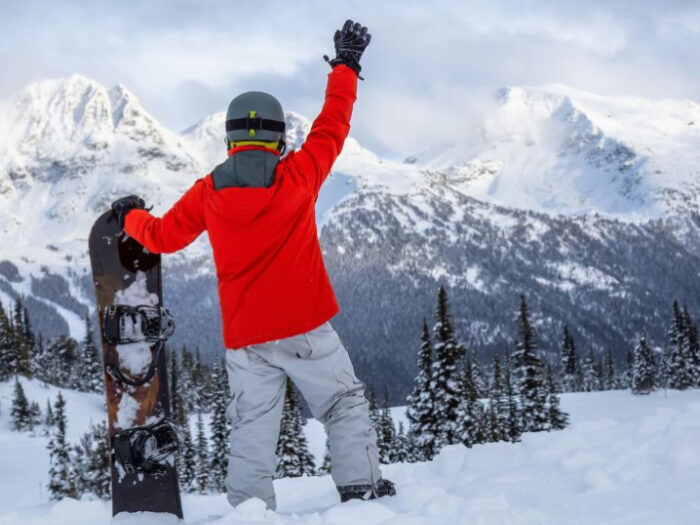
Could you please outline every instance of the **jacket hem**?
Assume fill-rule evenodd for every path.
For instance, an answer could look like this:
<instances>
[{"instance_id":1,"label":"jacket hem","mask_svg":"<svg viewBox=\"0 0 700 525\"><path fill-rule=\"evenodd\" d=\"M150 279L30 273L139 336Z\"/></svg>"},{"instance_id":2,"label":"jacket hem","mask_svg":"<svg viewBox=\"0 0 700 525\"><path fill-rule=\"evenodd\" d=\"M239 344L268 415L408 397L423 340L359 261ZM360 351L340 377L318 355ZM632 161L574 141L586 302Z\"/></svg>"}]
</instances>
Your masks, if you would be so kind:
<instances>
[{"instance_id":1,"label":"jacket hem","mask_svg":"<svg viewBox=\"0 0 700 525\"><path fill-rule=\"evenodd\" d=\"M304 334L322 325L334 317L339 311L339 307L335 306L328 315L322 316L312 322L280 330L274 332L270 332L238 341L225 341L226 350L238 350L253 345L267 343Z\"/></svg>"}]
</instances>

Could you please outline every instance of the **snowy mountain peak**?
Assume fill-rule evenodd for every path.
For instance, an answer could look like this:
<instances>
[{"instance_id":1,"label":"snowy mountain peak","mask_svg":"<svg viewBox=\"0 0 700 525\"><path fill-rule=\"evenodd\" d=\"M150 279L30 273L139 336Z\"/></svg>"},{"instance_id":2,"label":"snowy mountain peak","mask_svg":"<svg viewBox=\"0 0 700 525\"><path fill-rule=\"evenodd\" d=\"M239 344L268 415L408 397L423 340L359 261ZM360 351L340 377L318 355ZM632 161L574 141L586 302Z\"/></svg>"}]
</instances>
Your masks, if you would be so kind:
<instances>
[{"instance_id":1,"label":"snowy mountain peak","mask_svg":"<svg viewBox=\"0 0 700 525\"><path fill-rule=\"evenodd\" d=\"M608 97L593 95L564 86L540 87L506 87L496 93L497 106L481 121L481 139L467 144L446 144L410 158L414 164L443 172L467 194L479 199L511 207L529 209L557 214L576 215L594 212L633 221L662 215L679 205L687 207L697 203L700 174L697 169L700 131L694 123L700 120L700 105L687 101L652 100L635 97Z\"/></svg>"}]
</instances>

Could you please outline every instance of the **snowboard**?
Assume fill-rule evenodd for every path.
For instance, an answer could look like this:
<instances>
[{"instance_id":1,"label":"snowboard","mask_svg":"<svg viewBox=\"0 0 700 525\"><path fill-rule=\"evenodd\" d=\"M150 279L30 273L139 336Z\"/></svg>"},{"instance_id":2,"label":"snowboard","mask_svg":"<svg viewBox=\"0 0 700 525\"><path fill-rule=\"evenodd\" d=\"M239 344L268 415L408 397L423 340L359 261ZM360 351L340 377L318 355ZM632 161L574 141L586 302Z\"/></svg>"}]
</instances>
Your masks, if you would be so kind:
<instances>
[{"instance_id":1,"label":"snowboard","mask_svg":"<svg viewBox=\"0 0 700 525\"><path fill-rule=\"evenodd\" d=\"M110 345L105 336L103 314L110 305L123 304L133 306L162 306L161 255L150 253L123 232L110 210L99 217L92 228L89 237L89 249L102 341L102 351L105 374L109 432L111 444L112 513L148 511L174 514L182 519L182 510L176 469L173 457L157 475L140 472L126 472L115 459L114 436L120 431L150 424L170 416L170 402L167 382L166 355L164 346L143 341L127 344ZM126 372L131 377L147 377L148 367L156 365L154 375L143 385L131 386L109 372L110 366Z\"/></svg>"}]
</instances>

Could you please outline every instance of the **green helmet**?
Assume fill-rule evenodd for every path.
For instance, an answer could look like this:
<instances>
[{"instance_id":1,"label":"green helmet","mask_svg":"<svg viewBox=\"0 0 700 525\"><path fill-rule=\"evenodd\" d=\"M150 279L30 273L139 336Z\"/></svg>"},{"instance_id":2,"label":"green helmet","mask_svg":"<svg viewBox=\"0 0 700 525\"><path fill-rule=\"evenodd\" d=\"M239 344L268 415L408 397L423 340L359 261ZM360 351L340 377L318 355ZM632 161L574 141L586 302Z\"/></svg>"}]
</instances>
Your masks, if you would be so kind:
<instances>
[{"instance_id":1,"label":"green helmet","mask_svg":"<svg viewBox=\"0 0 700 525\"><path fill-rule=\"evenodd\" d=\"M228 108L226 118L226 138L227 148L231 143L246 142L276 142L278 149L283 150L285 143L285 128L284 113L280 102L270 94L257 91L251 91L239 95L232 100Z\"/></svg>"}]
</instances>

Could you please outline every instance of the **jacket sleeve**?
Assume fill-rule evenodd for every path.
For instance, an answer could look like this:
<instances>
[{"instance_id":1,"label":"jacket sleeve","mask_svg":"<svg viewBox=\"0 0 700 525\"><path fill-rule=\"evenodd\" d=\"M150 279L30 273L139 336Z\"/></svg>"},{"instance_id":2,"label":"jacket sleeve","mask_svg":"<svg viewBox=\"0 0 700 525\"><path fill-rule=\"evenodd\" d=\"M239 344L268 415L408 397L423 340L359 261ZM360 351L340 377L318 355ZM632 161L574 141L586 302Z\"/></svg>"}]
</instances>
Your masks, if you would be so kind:
<instances>
[{"instance_id":1,"label":"jacket sleeve","mask_svg":"<svg viewBox=\"0 0 700 525\"><path fill-rule=\"evenodd\" d=\"M357 83L357 76L351 69L344 65L338 65L329 72L324 104L321 112L312 125L309 135L300 150L289 156L287 160L291 168L302 176L307 178L313 191L317 193L329 173L334 162L341 151L345 140L349 132L353 105L356 99Z\"/></svg>"},{"instance_id":2,"label":"jacket sleeve","mask_svg":"<svg viewBox=\"0 0 700 525\"><path fill-rule=\"evenodd\" d=\"M204 211L203 201L204 197L204 179L199 179L175 204L162 218L155 217L146 210L134 209L127 214L125 221L125 232L141 244L152 253L172 253L185 247L193 241L205 230Z\"/></svg>"}]
</instances>

